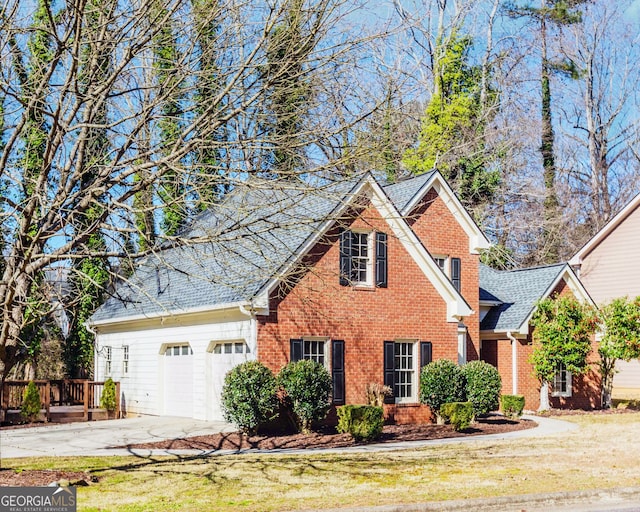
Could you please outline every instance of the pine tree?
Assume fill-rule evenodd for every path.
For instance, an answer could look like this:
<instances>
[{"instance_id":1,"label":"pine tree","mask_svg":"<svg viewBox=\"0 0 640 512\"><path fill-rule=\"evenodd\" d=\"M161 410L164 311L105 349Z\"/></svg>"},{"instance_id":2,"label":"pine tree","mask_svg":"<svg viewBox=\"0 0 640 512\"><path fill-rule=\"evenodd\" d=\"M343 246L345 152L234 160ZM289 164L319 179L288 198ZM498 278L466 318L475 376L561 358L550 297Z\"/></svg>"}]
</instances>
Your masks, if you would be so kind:
<instances>
[{"instance_id":1,"label":"pine tree","mask_svg":"<svg viewBox=\"0 0 640 512\"><path fill-rule=\"evenodd\" d=\"M542 129L540 150L542 159L545 193L544 206L544 223L542 237L542 248L541 261L547 263L556 263L560 257L561 234L553 227L560 216L559 202L555 187L557 172L554 150L554 134L552 114L552 98L550 78L553 72L563 72L575 77L576 72L575 67L571 62L555 61L549 56L548 45L548 30L553 27L558 28L580 22L582 18L579 10L579 6L589 0L540 0L540 7L534 7L530 4L519 6L511 1L507 5L507 9L511 16L518 17L529 17L535 20L539 29L541 48L541 111Z\"/></svg>"}]
</instances>

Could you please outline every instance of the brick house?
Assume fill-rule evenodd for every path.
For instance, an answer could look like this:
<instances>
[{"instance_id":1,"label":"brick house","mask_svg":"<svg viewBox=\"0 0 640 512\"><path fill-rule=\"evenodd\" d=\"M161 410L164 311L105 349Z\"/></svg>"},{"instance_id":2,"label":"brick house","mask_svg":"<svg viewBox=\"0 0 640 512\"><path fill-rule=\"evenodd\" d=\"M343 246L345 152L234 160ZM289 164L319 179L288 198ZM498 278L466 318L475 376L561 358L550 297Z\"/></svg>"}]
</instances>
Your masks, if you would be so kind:
<instances>
[{"instance_id":1,"label":"brick house","mask_svg":"<svg viewBox=\"0 0 640 512\"><path fill-rule=\"evenodd\" d=\"M494 270L484 265L480 265L480 307L481 315L480 334L482 342L481 359L497 367L501 375L504 394L519 394L525 396L525 409L537 410L540 405L540 385L532 370L529 360L532 354L532 329L529 324L539 300L569 295L593 305L593 302L582 284L568 264L557 264L542 267L502 272ZM592 409L601 407L600 397L601 381L595 366L597 362L597 349L593 336L590 358L591 367L585 375L573 376L563 368L559 368L554 379L550 384L550 405L555 408L571 408Z\"/></svg>"},{"instance_id":2,"label":"brick house","mask_svg":"<svg viewBox=\"0 0 640 512\"><path fill-rule=\"evenodd\" d=\"M434 171L396 184L382 185L369 175L309 190L292 184L253 181L251 187L238 187L219 205L197 218L180 236L182 244L162 248L139 262L133 275L117 287L114 295L95 313L88 325L96 334L95 378L113 377L121 382L123 408L131 413L182 416L213 420L221 420L220 395L225 373L242 361L257 359L276 372L291 360L310 358L325 365L333 378L333 400L336 405L366 402L365 387L370 383L387 383L395 392L384 409L388 420L398 422L428 421L431 411L418 403L418 376L421 367L434 359L447 358L462 364L481 355L480 251L490 244L440 174Z\"/></svg>"}]
</instances>

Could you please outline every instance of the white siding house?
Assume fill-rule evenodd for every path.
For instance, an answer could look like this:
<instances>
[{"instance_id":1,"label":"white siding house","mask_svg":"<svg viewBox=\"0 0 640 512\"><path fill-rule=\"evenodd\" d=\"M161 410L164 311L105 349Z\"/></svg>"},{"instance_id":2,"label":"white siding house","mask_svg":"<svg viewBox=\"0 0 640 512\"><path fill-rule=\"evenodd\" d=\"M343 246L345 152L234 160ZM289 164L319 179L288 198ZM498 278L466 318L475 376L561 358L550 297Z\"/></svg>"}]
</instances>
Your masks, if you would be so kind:
<instances>
[{"instance_id":1,"label":"white siding house","mask_svg":"<svg viewBox=\"0 0 640 512\"><path fill-rule=\"evenodd\" d=\"M220 396L225 374L234 366L242 362L256 358L256 330L255 321L243 314L237 307L235 311L218 312L193 316L187 321L170 316L132 322L125 326L103 322L92 327L96 332L96 380L102 380L109 377L121 382L121 402L123 411L128 414L142 414L191 417L204 420L223 420L220 404Z\"/></svg>"}]
</instances>

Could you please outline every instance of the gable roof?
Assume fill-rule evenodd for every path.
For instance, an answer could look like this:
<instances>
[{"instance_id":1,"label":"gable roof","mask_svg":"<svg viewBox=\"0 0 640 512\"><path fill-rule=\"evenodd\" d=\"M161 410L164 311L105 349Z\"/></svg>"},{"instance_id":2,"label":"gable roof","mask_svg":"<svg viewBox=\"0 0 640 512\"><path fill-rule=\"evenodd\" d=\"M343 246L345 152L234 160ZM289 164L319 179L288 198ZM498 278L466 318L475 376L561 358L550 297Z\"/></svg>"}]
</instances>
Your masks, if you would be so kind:
<instances>
[{"instance_id":1,"label":"gable roof","mask_svg":"<svg viewBox=\"0 0 640 512\"><path fill-rule=\"evenodd\" d=\"M435 170L412 178L384 186L385 192L403 217L409 215L415 206L423 199L430 189L434 189L463 229L469 238L469 252L478 253L483 249L489 248L491 244L473 218L464 207L440 172Z\"/></svg>"},{"instance_id":2,"label":"gable roof","mask_svg":"<svg viewBox=\"0 0 640 512\"><path fill-rule=\"evenodd\" d=\"M497 299L502 303L493 307L482 320L480 330L496 332L512 332L524 335L528 334L528 323L534 312L537 302L547 297L555 288L560 281L564 279L578 299L585 300L593 304L593 302L569 265L565 263L511 271L496 271L484 265L480 265L480 301L493 301Z\"/></svg>"},{"instance_id":3,"label":"gable roof","mask_svg":"<svg viewBox=\"0 0 640 512\"><path fill-rule=\"evenodd\" d=\"M429 254L376 181L369 175L311 189L306 185L254 180L250 185L237 187L221 204L199 216L178 238L185 243L160 249L139 261L132 276L117 287L116 293L95 312L88 324L92 326L120 321L212 310L223 307L235 307L250 304L257 309L268 309L268 293L297 261L365 190L369 192L373 204L382 214L398 237L446 301L450 317L470 315L471 308L441 272Z\"/></svg>"},{"instance_id":4,"label":"gable roof","mask_svg":"<svg viewBox=\"0 0 640 512\"><path fill-rule=\"evenodd\" d=\"M569 264L576 266L581 264L583 259L592 251L628 217L638 208L640 207L640 194L638 194L599 231L569 260Z\"/></svg>"}]
</instances>

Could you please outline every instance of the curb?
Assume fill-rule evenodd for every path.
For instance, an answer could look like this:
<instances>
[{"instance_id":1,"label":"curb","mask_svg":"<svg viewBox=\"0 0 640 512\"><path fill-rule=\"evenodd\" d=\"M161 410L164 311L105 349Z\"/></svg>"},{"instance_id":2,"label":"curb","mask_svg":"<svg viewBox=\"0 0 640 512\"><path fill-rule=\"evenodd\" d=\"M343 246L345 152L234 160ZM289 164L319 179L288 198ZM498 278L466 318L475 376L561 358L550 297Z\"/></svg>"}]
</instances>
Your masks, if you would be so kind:
<instances>
[{"instance_id":1,"label":"curb","mask_svg":"<svg viewBox=\"0 0 640 512\"><path fill-rule=\"evenodd\" d=\"M638 505L640 501L640 487L617 488L582 491L545 493L509 496L494 498L443 501L413 504L406 504L330 509L306 509L298 512L453 512L472 511L476 512L503 511L516 511L521 512L525 510L532 512L536 510L545 511L575 506L575 510L588 510L585 505L592 507L606 507L630 505Z\"/></svg>"}]
</instances>

